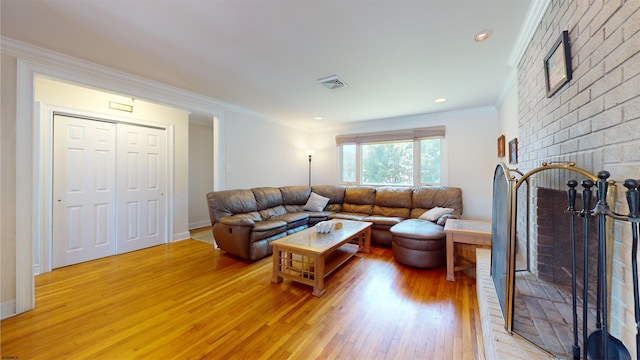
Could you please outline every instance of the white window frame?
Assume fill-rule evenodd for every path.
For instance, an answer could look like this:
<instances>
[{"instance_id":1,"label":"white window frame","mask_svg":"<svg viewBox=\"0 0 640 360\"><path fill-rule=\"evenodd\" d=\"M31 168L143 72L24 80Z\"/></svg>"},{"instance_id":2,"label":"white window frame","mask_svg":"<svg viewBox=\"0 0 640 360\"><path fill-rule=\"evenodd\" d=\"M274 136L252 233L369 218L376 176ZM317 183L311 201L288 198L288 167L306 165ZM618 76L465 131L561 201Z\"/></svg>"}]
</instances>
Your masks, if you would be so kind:
<instances>
[{"instance_id":1,"label":"white window frame","mask_svg":"<svg viewBox=\"0 0 640 360\"><path fill-rule=\"evenodd\" d=\"M377 138L389 135L394 136L393 132L373 133L364 134L342 135L349 140L340 140L341 135L336 138L338 159L337 164L338 164L337 179L338 183L344 185L363 185L361 176L362 172L362 156L361 145L366 144L375 144L413 141L413 186L426 186L431 185L440 186L444 186L448 184L448 149L446 136L443 128L434 128L442 133L435 136L426 136L417 138L408 136L404 139L401 137L414 131L427 131L431 128L408 130L401 132L404 134L389 141L358 141L359 138ZM440 138L440 152L441 182L437 184L426 184L420 183L420 167L421 163L420 154L420 140ZM344 162L343 155L343 145L356 145L356 151L355 182L347 182L343 181ZM387 184L365 184L369 186L383 186ZM405 185L395 185L399 187Z\"/></svg>"}]
</instances>

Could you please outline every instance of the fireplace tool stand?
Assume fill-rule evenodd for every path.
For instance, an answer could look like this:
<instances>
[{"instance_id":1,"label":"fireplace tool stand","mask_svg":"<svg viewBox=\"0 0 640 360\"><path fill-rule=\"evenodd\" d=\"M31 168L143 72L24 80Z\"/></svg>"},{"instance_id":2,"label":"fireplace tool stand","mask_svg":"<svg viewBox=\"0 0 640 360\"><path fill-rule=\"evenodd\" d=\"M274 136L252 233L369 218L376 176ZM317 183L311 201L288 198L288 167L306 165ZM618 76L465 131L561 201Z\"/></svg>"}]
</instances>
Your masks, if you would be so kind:
<instances>
[{"instance_id":1,"label":"fireplace tool stand","mask_svg":"<svg viewBox=\"0 0 640 360\"><path fill-rule=\"evenodd\" d=\"M595 184L590 180L584 180L582 184L583 188L583 210L578 214L584 218L584 243L583 250L584 254L583 315L583 353L584 359L612 359L631 360L630 354L622 342L609 333L607 308L608 304L607 293L606 220L607 216L618 220L629 221L632 225L633 244L632 249L632 263L634 278L634 294L636 323L640 332L640 307L638 303L637 258L638 225L640 215L638 211L639 206L638 183L634 180L625 180L624 185L628 189L626 193L629 204L630 214L626 216L619 215L610 210L606 200L607 196L609 172L602 171L598 173L597 190L597 196L598 200L593 210L590 210L591 188ZM588 245L589 219L591 215L598 217L598 236L597 281L596 330L587 336L588 330L587 322L588 308ZM575 234L572 232L572 287L574 323L573 325L574 335L573 353L574 359L579 359L580 350L578 345L576 299L575 257L574 250ZM578 183L572 180L567 183L569 187L568 195L569 201L568 211L571 215L570 222L570 231L575 232L573 217L578 213L575 208L575 188ZM639 340L638 335L636 335L636 344ZM638 346L636 352L640 353Z\"/></svg>"},{"instance_id":2,"label":"fireplace tool stand","mask_svg":"<svg viewBox=\"0 0 640 360\"><path fill-rule=\"evenodd\" d=\"M573 337L572 352L574 360L580 359L580 347L578 341L577 303L576 271L575 228L575 216L585 212L576 211L575 205L577 192L576 188L578 184L576 180L570 180L566 183L569 188L568 193L569 206L567 211L570 215L570 241L571 263L572 291L572 304L573 326ZM584 223L588 225L588 221ZM584 199L583 200L583 204L585 204Z\"/></svg>"}]
</instances>

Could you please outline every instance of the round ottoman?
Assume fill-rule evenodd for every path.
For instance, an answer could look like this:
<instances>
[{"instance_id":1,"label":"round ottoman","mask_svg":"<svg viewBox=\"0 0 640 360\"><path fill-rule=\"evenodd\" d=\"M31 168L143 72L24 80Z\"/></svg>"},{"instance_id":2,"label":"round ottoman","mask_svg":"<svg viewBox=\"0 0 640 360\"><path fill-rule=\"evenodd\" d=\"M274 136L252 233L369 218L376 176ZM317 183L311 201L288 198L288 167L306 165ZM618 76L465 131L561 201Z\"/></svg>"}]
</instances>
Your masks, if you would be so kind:
<instances>
[{"instance_id":1,"label":"round ottoman","mask_svg":"<svg viewBox=\"0 0 640 360\"><path fill-rule=\"evenodd\" d=\"M434 268L442 266L446 263L446 235L443 227L429 221L418 219L407 219L391 227L390 231L392 235L392 249L394 257L399 263L418 268Z\"/></svg>"}]
</instances>

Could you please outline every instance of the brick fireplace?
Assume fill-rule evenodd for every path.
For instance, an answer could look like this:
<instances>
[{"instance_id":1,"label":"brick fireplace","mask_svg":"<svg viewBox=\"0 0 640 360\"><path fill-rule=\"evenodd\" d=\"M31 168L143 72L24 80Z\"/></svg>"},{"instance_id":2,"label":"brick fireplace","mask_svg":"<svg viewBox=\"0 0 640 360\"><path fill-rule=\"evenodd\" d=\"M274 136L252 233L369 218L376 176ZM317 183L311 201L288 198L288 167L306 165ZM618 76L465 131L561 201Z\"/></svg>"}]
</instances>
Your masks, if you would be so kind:
<instances>
[{"instance_id":1,"label":"brick fireplace","mask_svg":"<svg viewBox=\"0 0 640 360\"><path fill-rule=\"evenodd\" d=\"M538 167L543 162L573 162L579 167L595 173L601 170L610 170L613 179L640 178L640 146L640 49L640 1L607 0L579 1L551 0L546 3L541 20L531 35L521 57L515 58L516 80L500 110L501 130L518 139L518 163L509 165L526 171ZM631 236L628 224L611 221L613 235L611 271L611 297L610 332L625 344L634 359L637 355L635 341L636 325L634 317L631 265ZM568 30L573 79L552 96L547 98L544 83L543 59L563 30ZM517 262L519 270L525 269L534 274L539 274L539 268L547 266L546 259L551 255L533 243L539 230L536 224L532 222L519 229L518 237L525 233L529 242ZM538 187L566 192L566 178L562 176L550 176L531 185L532 204L529 208L528 219L533 217ZM612 210L623 214L628 211L623 189L619 189ZM542 234L541 245L549 245L548 234ZM557 274L546 274L543 268L542 276L555 278ZM512 121L517 123L513 132L509 127ZM539 251L543 251L542 258L538 260Z\"/></svg>"},{"instance_id":2,"label":"brick fireplace","mask_svg":"<svg viewBox=\"0 0 640 360\"><path fill-rule=\"evenodd\" d=\"M572 358L573 332L571 242L570 220L571 214L567 212L568 205L567 192L538 186L531 194L532 199L531 236L519 238L515 241L529 240L530 244L518 244L517 249L532 248L529 253L536 256L522 261L536 266L522 267L515 274L513 331L543 349L561 358ZM584 277L584 214L574 214L576 275L577 299L578 347L584 350L582 330ZM597 281L594 269L597 262L597 229L595 219L590 216L587 221L588 231L588 261L592 270L589 273L589 309L588 314L589 333L595 330L595 312ZM582 201L577 201L577 209L582 209ZM590 204L596 204L593 199Z\"/></svg>"},{"instance_id":3,"label":"brick fireplace","mask_svg":"<svg viewBox=\"0 0 640 360\"><path fill-rule=\"evenodd\" d=\"M584 332L582 327L585 256L588 263L588 327L586 334L595 331L595 296L597 287L596 274L598 234L595 219L591 214L592 205L586 211L569 213L566 186L568 179L595 179L595 175L572 164L544 164L526 173L510 170L504 164L497 166L494 181L494 226L492 238L492 277L501 303L506 329L522 337L550 354L560 358L572 358L574 334L577 338L579 348L584 349L582 344ZM570 222L573 213L576 272L576 322L578 331L574 332L574 314L572 304L572 256ZM586 239L588 251L584 254L584 242L583 229L586 224L588 230ZM509 264L503 274L501 266L503 262ZM508 219L506 225L500 225L502 217ZM582 202L578 200L575 208L582 209ZM508 183L510 187L504 188L503 183ZM591 205L596 204L592 196Z\"/></svg>"}]
</instances>

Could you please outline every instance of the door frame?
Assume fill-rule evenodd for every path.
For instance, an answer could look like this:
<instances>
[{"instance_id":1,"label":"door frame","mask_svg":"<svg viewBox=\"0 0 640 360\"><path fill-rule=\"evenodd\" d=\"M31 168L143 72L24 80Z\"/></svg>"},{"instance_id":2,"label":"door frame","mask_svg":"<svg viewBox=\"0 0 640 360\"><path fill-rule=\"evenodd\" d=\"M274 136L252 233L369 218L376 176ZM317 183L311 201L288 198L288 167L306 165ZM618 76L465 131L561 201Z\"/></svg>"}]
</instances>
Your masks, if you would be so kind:
<instances>
[{"instance_id":1,"label":"door frame","mask_svg":"<svg viewBox=\"0 0 640 360\"><path fill-rule=\"evenodd\" d=\"M43 207L39 180L43 170L39 168L40 148L39 109L35 108L34 85L36 77L41 76L72 82L81 86L133 96L182 109L187 109L213 115L214 137L214 190L221 190L225 188L225 166L224 155L225 111L231 110L243 113L247 111L213 99L87 62L7 39L3 39L2 48L8 55L16 57L16 175L16 184L22 183L22 186L16 186L15 223L15 302L7 301L7 312L3 311L2 318L9 317L35 308L34 259L34 247L41 241L40 225ZM173 236L173 228L168 236ZM172 225L174 219L170 218Z\"/></svg>"},{"instance_id":2,"label":"door frame","mask_svg":"<svg viewBox=\"0 0 640 360\"><path fill-rule=\"evenodd\" d=\"M165 236L164 243L169 242L169 237L173 232L173 221L168 221L173 218L174 196L173 176L174 168L174 126L135 119L118 117L111 114L104 114L56 105L46 104L36 102L36 110L39 114L40 146L39 167L43 173L39 180L41 208L41 220L39 224L35 224L39 229L39 241L35 241L33 265L35 275L52 271L53 217L53 121L55 115L63 115L84 118L88 120L106 121L116 123L125 123L140 126L146 126L164 129L167 139L167 157L166 169L167 179L165 219Z\"/></svg>"}]
</instances>

